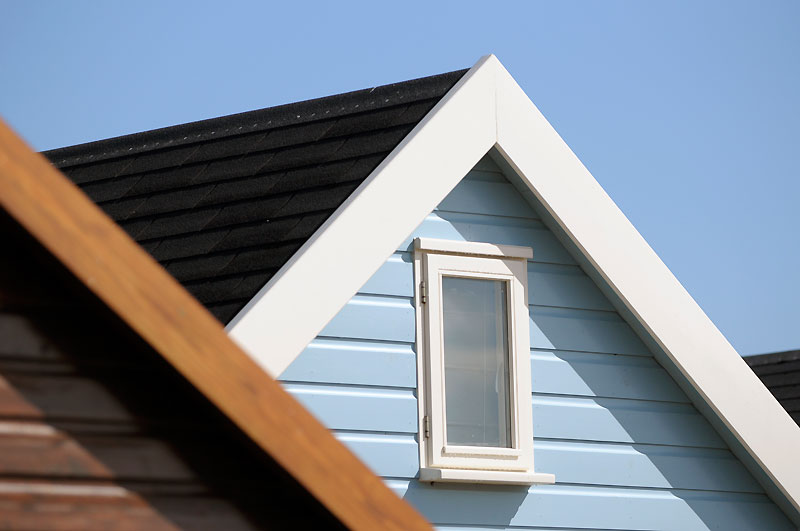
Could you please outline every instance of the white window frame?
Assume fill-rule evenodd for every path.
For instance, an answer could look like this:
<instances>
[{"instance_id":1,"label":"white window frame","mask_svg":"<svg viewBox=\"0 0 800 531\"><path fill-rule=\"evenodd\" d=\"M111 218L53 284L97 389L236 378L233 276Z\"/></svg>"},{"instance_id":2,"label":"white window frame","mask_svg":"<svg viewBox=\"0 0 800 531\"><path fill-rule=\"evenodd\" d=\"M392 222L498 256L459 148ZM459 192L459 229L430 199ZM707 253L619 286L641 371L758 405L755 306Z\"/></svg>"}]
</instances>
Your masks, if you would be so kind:
<instances>
[{"instance_id":1,"label":"white window frame","mask_svg":"<svg viewBox=\"0 0 800 531\"><path fill-rule=\"evenodd\" d=\"M483 243L418 238L414 240L415 298L417 328L418 396L420 427L420 480L483 483L525 484L554 483L554 475L534 472L533 432L527 273L527 260L532 258L531 248ZM507 282L507 302L509 362L509 392L511 431L511 448L449 445L446 441L446 423L441 291L441 276L501 280Z\"/></svg>"}]
</instances>

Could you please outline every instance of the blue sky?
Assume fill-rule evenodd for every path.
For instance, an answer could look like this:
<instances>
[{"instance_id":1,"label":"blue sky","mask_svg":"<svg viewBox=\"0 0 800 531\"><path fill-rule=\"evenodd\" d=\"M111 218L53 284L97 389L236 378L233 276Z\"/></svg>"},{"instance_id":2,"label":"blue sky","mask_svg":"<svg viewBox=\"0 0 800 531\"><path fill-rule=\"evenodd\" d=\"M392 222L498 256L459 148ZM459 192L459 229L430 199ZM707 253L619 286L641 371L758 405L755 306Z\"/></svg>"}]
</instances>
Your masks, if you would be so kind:
<instances>
[{"instance_id":1,"label":"blue sky","mask_svg":"<svg viewBox=\"0 0 800 531\"><path fill-rule=\"evenodd\" d=\"M47 149L469 67L482 55L494 52L597 179L739 352L743 355L800 348L800 59L800 3L796 1L502 2L225 2L37 2L4 0L0 28L0 115L37 149Z\"/></svg>"}]
</instances>

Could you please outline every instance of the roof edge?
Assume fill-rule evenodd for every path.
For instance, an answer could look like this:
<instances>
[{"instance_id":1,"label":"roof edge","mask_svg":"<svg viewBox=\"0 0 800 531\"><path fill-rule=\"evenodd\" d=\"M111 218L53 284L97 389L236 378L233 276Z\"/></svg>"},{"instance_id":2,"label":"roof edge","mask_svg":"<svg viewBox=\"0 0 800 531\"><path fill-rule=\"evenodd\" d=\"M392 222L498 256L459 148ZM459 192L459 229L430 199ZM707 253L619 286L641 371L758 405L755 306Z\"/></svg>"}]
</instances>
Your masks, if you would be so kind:
<instances>
[{"instance_id":1,"label":"roof edge","mask_svg":"<svg viewBox=\"0 0 800 531\"><path fill-rule=\"evenodd\" d=\"M800 429L745 363L736 351L544 117L508 72L504 69L497 75L498 91L498 151L515 171L573 244L635 319L637 325L664 354L664 360L672 365L777 488L794 511L787 514L796 524L800 524L800 477L795 473L800 467ZM785 511L787 505L775 500Z\"/></svg>"},{"instance_id":2,"label":"roof edge","mask_svg":"<svg viewBox=\"0 0 800 531\"><path fill-rule=\"evenodd\" d=\"M743 356L744 361L751 367L756 367L764 365L795 361L800 360L800 350L789 350L791 351L786 351L747 356Z\"/></svg>"},{"instance_id":3,"label":"roof edge","mask_svg":"<svg viewBox=\"0 0 800 531\"><path fill-rule=\"evenodd\" d=\"M278 376L307 346L397 247L491 147L495 148L549 213L651 339L665 353L667 363L674 367L772 482L794 511L786 514L800 524L800 453L800 430L763 385L494 56L486 56L471 69L261 291L228 326L229 333L269 372ZM318 279L318 263L326 263L327 274ZM337 278L333 286L327 279ZM605 235L615 234L613 241Z\"/></svg>"},{"instance_id":4,"label":"roof edge","mask_svg":"<svg viewBox=\"0 0 800 531\"><path fill-rule=\"evenodd\" d=\"M0 206L136 333L171 364L338 519L351 529L431 529L418 513L396 495L306 410L263 371L229 339L217 321L162 268L98 207L42 156L35 153L0 120Z\"/></svg>"},{"instance_id":5,"label":"roof edge","mask_svg":"<svg viewBox=\"0 0 800 531\"><path fill-rule=\"evenodd\" d=\"M224 138L237 134L261 132L275 128L306 123L315 120L333 118L353 111L354 105L361 112L403 104L406 97L397 90L401 85L404 91L413 90L412 95L418 99L437 97L436 88L442 85L450 85L466 73L466 69L384 85L291 103L145 131L41 152L57 167L62 168L112 159L125 156L186 145L207 140L212 137L216 139ZM338 111L321 113L321 108L339 105ZM369 101L364 103L365 96L370 96Z\"/></svg>"},{"instance_id":6,"label":"roof edge","mask_svg":"<svg viewBox=\"0 0 800 531\"><path fill-rule=\"evenodd\" d=\"M414 227L408 228L409 219L420 220L430 212L455 184L439 175L452 175L454 170L466 174L495 143L492 62L497 59L487 55L468 71L320 227L226 326L226 330L273 376L279 376L406 237ZM316 274L318 264L328 262L331 256L342 256L345 249L352 253L345 264L339 261L334 284ZM445 153L445 159L457 163L425 167L424 162L438 159ZM394 204L391 214L374 205ZM424 186L427 194L419 194L419 186Z\"/></svg>"}]
</instances>

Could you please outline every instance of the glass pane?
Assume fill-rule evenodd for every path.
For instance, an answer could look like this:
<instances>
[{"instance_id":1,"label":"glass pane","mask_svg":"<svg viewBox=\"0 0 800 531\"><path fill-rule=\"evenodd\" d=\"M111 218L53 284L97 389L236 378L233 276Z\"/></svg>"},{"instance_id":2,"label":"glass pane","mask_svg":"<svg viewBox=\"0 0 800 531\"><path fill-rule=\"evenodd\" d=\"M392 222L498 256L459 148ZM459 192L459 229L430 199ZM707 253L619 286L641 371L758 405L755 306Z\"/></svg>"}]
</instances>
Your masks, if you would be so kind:
<instances>
[{"instance_id":1,"label":"glass pane","mask_svg":"<svg viewBox=\"0 0 800 531\"><path fill-rule=\"evenodd\" d=\"M511 447L510 413L507 323L507 285L505 281L449 277L442 277L443 328L445 377L445 401L447 421L447 443L452 445Z\"/></svg>"}]
</instances>

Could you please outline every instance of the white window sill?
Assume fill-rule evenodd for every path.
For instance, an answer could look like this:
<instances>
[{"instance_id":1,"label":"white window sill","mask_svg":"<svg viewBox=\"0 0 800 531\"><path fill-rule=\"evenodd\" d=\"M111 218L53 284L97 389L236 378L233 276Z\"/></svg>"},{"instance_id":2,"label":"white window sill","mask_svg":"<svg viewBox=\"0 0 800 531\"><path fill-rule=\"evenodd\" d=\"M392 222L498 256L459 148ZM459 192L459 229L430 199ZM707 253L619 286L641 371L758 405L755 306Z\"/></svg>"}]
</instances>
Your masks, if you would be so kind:
<instances>
[{"instance_id":1,"label":"white window sill","mask_svg":"<svg viewBox=\"0 0 800 531\"><path fill-rule=\"evenodd\" d=\"M426 482L447 482L493 484L522 485L545 484L555 484L555 475L546 473L533 473L510 471L499 471L455 469L420 468L419 480Z\"/></svg>"}]
</instances>

